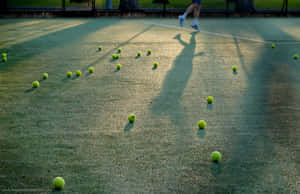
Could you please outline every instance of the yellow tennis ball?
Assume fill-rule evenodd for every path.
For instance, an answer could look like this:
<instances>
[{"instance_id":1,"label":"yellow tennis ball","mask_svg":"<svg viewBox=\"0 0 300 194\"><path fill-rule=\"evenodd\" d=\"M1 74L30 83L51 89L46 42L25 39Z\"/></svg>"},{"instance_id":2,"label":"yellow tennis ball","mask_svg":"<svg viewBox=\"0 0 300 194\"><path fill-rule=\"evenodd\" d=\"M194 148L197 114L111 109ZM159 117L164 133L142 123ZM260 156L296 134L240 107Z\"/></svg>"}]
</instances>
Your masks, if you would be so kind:
<instances>
[{"instance_id":1,"label":"yellow tennis ball","mask_svg":"<svg viewBox=\"0 0 300 194\"><path fill-rule=\"evenodd\" d=\"M63 178L61 177L56 177L55 179L54 177L53 184L54 189L58 190L62 190L64 188L65 182Z\"/></svg>"},{"instance_id":2,"label":"yellow tennis ball","mask_svg":"<svg viewBox=\"0 0 300 194\"><path fill-rule=\"evenodd\" d=\"M208 104L212 104L214 100L215 99L211 96L208 96L207 99L206 99Z\"/></svg>"},{"instance_id":3,"label":"yellow tennis ball","mask_svg":"<svg viewBox=\"0 0 300 194\"><path fill-rule=\"evenodd\" d=\"M213 162L219 162L221 160L222 156L220 152L216 151L214 151L213 153L212 151L211 158Z\"/></svg>"},{"instance_id":4,"label":"yellow tennis ball","mask_svg":"<svg viewBox=\"0 0 300 194\"><path fill-rule=\"evenodd\" d=\"M79 70L76 71L76 76L79 76L77 77L81 76L81 71Z\"/></svg>"},{"instance_id":5,"label":"yellow tennis ball","mask_svg":"<svg viewBox=\"0 0 300 194\"><path fill-rule=\"evenodd\" d=\"M34 81L32 84L33 88L38 88L40 86L39 81Z\"/></svg>"},{"instance_id":6,"label":"yellow tennis ball","mask_svg":"<svg viewBox=\"0 0 300 194\"><path fill-rule=\"evenodd\" d=\"M204 120L200 120L199 119L198 124L199 129L205 129L206 125L206 122Z\"/></svg>"}]
</instances>

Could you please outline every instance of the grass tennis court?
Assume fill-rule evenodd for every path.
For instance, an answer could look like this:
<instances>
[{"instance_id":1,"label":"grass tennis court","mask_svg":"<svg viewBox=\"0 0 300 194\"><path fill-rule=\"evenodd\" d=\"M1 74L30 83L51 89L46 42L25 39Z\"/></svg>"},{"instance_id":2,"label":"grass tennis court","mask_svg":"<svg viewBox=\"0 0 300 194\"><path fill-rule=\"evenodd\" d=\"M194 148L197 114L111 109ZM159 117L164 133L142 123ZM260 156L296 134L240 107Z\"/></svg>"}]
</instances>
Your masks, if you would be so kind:
<instances>
[{"instance_id":1,"label":"grass tennis court","mask_svg":"<svg viewBox=\"0 0 300 194\"><path fill-rule=\"evenodd\" d=\"M45 1L37 0L10 0L7 5L14 7L62 7L62 0L49 0ZM261 9L278 9L282 8L283 0L255 0L256 8ZM226 8L226 0L203 0L203 8ZM191 0L169 0L170 4L166 6L169 8L186 8L190 4ZM139 0L139 6L142 8L160 8L163 6L160 4L153 4L151 0ZM70 0L66 0L66 7L87 7L89 3L70 3ZM300 9L300 1L296 0L289 0L289 9ZM104 8L106 1L104 0L96 0L96 7L100 8ZM118 8L120 0L112 0L113 7ZM91 8L91 3L90 6Z\"/></svg>"},{"instance_id":2,"label":"grass tennis court","mask_svg":"<svg viewBox=\"0 0 300 194\"><path fill-rule=\"evenodd\" d=\"M0 53L7 53L7 62L0 64L0 193L46 193L52 191L52 179L59 175L67 181L63 192L70 193L278 193L296 193L300 190L299 177L300 74L300 60L293 60L293 54L300 54L300 22L298 18L270 18L200 19L201 32L191 32L187 22L184 28L178 28L177 19L121 19L115 18L83 19L0 19ZM211 161L210 154L216 150L222 152L222 161L217 164ZM199 130L196 123L200 120L205 120L208 126L203 130ZM116 54L118 48L123 48L119 60L112 60L112 54ZM127 118L133 112L136 116L135 124L129 124ZM31 83L40 79L40 88L33 89ZM214 96L214 101L211 106L206 103L207 96ZM41 80L44 72L50 74L47 80ZM74 75L78 69L83 73L79 78ZM68 71L74 72L70 79L65 76ZM89 67L94 67L95 73L88 73ZM116 64L122 64L121 70L116 71ZM232 73L232 66L237 66L237 73ZM154 61L159 63L158 69L153 68ZM152 55L145 55L148 49L152 49ZM142 57L136 57L138 51L142 52ZM99 53L98 46L104 49ZM275 48L271 48L272 43L276 44Z\"/></svg>"}]
</instances>

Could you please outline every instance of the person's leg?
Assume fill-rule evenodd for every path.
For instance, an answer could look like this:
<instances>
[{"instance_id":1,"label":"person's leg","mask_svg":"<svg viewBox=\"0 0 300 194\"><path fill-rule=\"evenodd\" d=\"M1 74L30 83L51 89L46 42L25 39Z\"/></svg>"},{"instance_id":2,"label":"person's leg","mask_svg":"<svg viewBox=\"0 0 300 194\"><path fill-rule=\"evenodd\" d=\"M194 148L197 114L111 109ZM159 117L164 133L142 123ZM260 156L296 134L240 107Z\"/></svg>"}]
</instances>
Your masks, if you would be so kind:
<instances>
[{"instance_id":1,"label":"person's leg","mask_svg":"<svg viewBox=\"0 0 300 194\"><path fill-rule=\"evenodd\" d=\"M199 31L200 29L198 22L198 20L200 13L201 4L201 0L198 0L198 4L197 5L194 9L194 20L192 26L194 28Z\"/></svg>"},{"instance_id":2,"label":"person's leg","mask_svg":"<svg viewBox=\"0 0 300 194\"><path fill-rule=\"evenodd\" d=\"M200 13L200 5L197 5L194 9L193 15L194 17L193 25L194 25L198 24L198 20Z\"/></svg>"},{"instance_id":3,"label":"person's leg","mask_svg":"<svg viewBox=\"0 0 300 194\"><path fill-rule=\"evenodd\" d=\"M189 13L191 13L197 5L198 4L194 3L195 0L193 0L193 2L186 10L183 15L180 15L179 18L179 22L182 27L184 23L184 21Z\"/></svg>"},{"instance_id":4,"label":"person's leg","mask_svg":"<svg viewBox=\"0 0 300 194\"><path fill-rule=\"evenodd\" d=\"M186 18L188 14L190 14L197 6L197 4L196 3L192 3L186 10L182 16L184 16Z\"/></svg>"}]
</instances>

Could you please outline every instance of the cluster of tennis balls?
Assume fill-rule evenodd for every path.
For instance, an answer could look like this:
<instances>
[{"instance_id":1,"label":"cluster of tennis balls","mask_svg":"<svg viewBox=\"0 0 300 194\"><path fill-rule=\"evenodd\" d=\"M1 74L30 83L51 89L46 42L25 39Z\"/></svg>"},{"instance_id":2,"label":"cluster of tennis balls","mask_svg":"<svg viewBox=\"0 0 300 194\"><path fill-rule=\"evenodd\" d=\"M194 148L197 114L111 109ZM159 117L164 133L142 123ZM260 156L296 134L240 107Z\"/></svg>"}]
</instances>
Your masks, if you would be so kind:
<instances>
[{"instance_id":1,"label":"cluster of tennis balls","mask_svg":"<svg viewBox=\"0 0 300 194\"><path fill-rule=\"evenodd\" d=\"M216 151L214 151L213 153L212 151L211 158L213 162L219 162L221 160L222 156L220 152ZM204 129L206 128L207 123L203 120L199 120L197 124L199 129L203 130ZM206 100L208 104L212 104L214 101L214 100L213 96L208 96L206 99Z\"/></svg>"},{"instance_id":2,"label":"cluster of tennis balls","mask_svg":"<svg viewBox=\"0 0 300 194\"><path fill-rule=\"evenodd\" d=\"M32 82L32 87L34 88L38 88L40 85L39 81L35 80L37 81ZM75 73L76 76L79 77L81 76L82 72L79 70L78 69ZM66 76L69 78L71 78L73 74L70 70L69 72L67 72ZM48 73L44 73L43 75L43 79L45 80L48 79ZM92 67L90 67L89 70L90 73L94 73L94 68Z\"/></svg>"},{"instance_id":3,"label":"cluster of tennis balls","mask_svg":"<svg viewBox=\"0 0 300 194\"><path fill-rule=\"evenodd\" d=\"M71 78L73 74L71 71L68 71L66 74L67 78ZM81 76L82 72L79 70L78 69L75 73L76 76L79 77ZM94 68L93 67L89 67L88 71L89 69L89 73L94 73Z\"/></svg>"},{"instance_id":4,"label":"cluster of tennis balls","mask_svg":"<svg viewBox=\"0 0 300 194\"><path fill-rule=\"evenodd\" d=\"M7 61L7 53L2 53L2 61L5 62Z\"/></svg>"},{"instance_id":5,"label":"cluster of tennis balls","mask_svg":"<svg viewBox=\"0 0 300 194\"><path fill-rule=\"evenodd\" d=\"M32 87L34 88L38 88L40 85L39 81L35 80L37 81L32 82ZM48 73L44 73L42 77L43 77L44 80L48 79Z\"/></svg>"}]
</instances>

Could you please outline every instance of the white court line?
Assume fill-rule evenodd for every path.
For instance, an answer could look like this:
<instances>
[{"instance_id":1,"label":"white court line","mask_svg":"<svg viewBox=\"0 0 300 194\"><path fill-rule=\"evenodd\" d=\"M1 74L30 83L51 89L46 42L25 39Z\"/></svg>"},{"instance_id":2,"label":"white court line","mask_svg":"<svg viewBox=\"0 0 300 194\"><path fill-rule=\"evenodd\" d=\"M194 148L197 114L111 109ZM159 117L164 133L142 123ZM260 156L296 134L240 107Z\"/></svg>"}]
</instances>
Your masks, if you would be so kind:
<instances>
[{"instance_id":1,"label":"white court line","mask_svg":"<svg viewBox=\"0 0 300 194\"><path fill-rule=\"evenodd\" d=\"M261 40L259 39L250 38L238 36L226 34L213 32L205 31L201 30L198 32L205 34L222 37L229 38L237 39L241 40L254 41L252 42L266 43L270 44L274 43L278 44L289 45L296 44L300 44L300 42L279 42L273 41L275 42ZM177 29L181 30L190 31L194 32L195 30L183 27L176 26L163 24L148 22L144 22L144 24L154 25L163 27Z\"/></svg>"}]
</instances>

